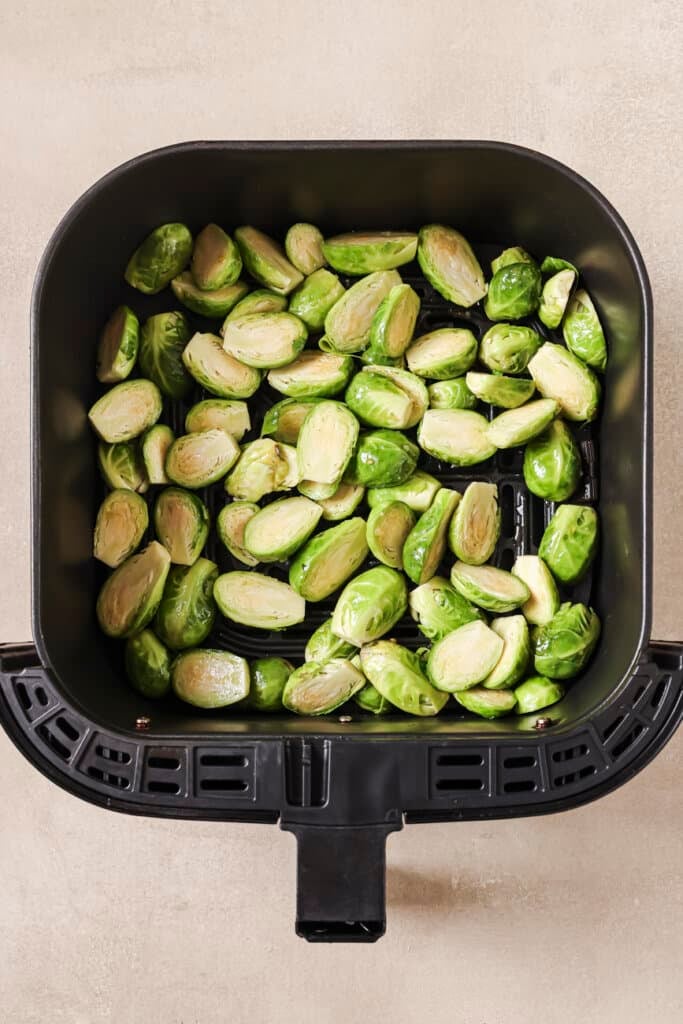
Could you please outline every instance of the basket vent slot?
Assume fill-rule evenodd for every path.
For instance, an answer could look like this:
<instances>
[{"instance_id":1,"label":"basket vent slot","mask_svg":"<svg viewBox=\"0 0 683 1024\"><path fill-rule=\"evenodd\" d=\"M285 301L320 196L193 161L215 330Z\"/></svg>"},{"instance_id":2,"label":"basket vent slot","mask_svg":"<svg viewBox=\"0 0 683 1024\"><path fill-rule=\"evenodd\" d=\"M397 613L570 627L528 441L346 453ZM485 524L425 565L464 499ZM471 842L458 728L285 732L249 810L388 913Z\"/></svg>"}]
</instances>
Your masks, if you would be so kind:
<instances>
[{"instance_id":1,"label":"basket vent slot","mask_svg":"<svg viewBox=\"0 0 683 1024\"><path fill-rule=\"evenodd\" d=\"M28 721L32 722L44 715L49 708L58 706L56 699L46 691L40 680L24 675L14 680L14 688L17 699L23 713Z\"/></svg>"},{"instance_id":2,"label":"basket vent slot","mask_svg":"<svg viewBox=\"0 0 683 1024\"><path fill-rule=\"evenodd\" d=\"M129 790L133 783L136 749L135 745L119 739L114 739L104 734L97 734L89 741L78 766L80 771L87 776L105 786L120 790Z\"/></svg>"},{"instance_id":3,"label":"basket vent slot","mask_svg":"<svg viewBox=\"0 0 683 1024\"><path fill-rule=\"evenodd\" d=\"M603 741L607 742L626 718L626 713L621 713L606 726L603 728L602 735Z\"/></svg>"},{"instance_id":4,"label":"basket vent slot","mask_svg":"<svg viewBox=\"0 0 683 1024\"><path fill-rule=\"evenodd\" d=\"M37 727L36 732L50 749L54 753L62 760L68 762L71 758L83 735L83 730L78 728L73 718L63 713Z\"/></svg>"},{"instance_id":5,"label":"basket vent slot","mask_svg":"<svg viewBox=\"0 0 683 1024\"><path fill-rule=\"evenodd\" d=\"M489 748L462 749L456 753L446 750L442 747L431 747L430 752L430 793L433 798L456 797L460 794L464 799L471 798L489 789Z\"/></svg>"},{"instance_id":6,"label":"basket vent slot","mask_svg":"<svg viewBox=\"0 0 683 1024\"><path fill-rule=\"evenodd\" d=\"M553 745L550 749L550 762L553 786L558 787L569 786L598 773L604 766L598 751L593 749L592 737L587 733L574 737L570 745L561 742Z\"/></svg>"},{"instance_id":7,"label":"basket vent slot","mask_svg":"<svg viewBox=\"0 0 683 1024\"><path fill-rule=\"evenodd\" d=\"M187 779L187 753L185 748L175 747L155 747L146 748L143 765L142 788L143 792L173 796L186 795L188 790Z\"/></svg>"},{"instance_id":8,"label":"basket vent slot","mask_svg":"<svg viewBox=\"0 0 683 1024\"><path fill-rule=\"evenodd\" d=\"M499 794L529 794L537 792L543 788L543 781L541 773L539 753L537 747L521 746L500 748L497 752L497 790Z\"/></svg>"},{"instance_id":9,"label":"basket vent slot","mask_svg":"<svg viewBox=\"0 0 683 1024\"><path fill-rule=\"evenodd\" d=\"M254 774L254 748L222 748L202 748L196 751L194 788L197 795L217 799L246 799L253 800L255 795Z\"/></svg>"},{"instance_id":10,"label":"basket vent slot","mask_svg":"<svg viewBox=\"0 0 683 1024\"><path fill-rule=\"evenodd\" d=\"M636 722L628 733L612 748L611 755L615 761L622 757L638 740L641 735L646 731L646 726L639 722Z\"/></svg>"}]
</instances>

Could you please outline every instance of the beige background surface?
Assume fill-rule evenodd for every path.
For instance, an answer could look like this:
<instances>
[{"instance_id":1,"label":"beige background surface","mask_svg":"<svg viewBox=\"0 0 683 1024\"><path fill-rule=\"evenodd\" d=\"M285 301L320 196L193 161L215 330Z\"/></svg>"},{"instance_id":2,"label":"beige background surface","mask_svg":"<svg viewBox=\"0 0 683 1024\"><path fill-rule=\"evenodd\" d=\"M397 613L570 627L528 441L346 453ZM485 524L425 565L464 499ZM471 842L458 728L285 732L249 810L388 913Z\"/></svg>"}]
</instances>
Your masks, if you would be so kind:
<instances>
[{"instance_id":1,"label":"beige background surface","mask_svg":"<svg viewBox=\"0 0 683 1024\"><path fill-rule=\"evenodd\" d=\"M2 286L0 445L0 641L30 638L28 305L35 264L60 215L90 183L119 162L146 149L190 138L493 138L530 145L569 163L607 193L632 228L650 269L656 307L656 401L654 634L683 639L681 515L681 274L683 127L680 114L682 27L679 0L579 2L309 2L221 2L0 0L0 279ZM496 1024L680 1021L681 859L680 738L631 784L598 803L560 816L511 822L410 828L389 839L388 936L375 947L309 947L293 937L295 841L275 828L176 824L115 816L79 802L50 785L17 754L2 734L0 738L0 1014L10 1024L206 1024L254 1022L421 1021Z\"/></svg>"}]
</instances>

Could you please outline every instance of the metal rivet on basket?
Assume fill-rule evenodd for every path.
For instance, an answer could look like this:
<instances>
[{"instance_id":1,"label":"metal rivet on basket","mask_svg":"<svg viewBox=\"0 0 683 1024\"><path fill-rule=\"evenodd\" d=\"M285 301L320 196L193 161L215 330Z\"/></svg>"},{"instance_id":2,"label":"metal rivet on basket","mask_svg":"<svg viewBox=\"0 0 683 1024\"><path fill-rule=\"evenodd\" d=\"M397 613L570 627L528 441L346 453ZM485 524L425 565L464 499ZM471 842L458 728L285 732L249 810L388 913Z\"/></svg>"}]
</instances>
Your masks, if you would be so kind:
<instances>
[{"instance_id":1,"label":"metal rivet on basket","mask_svg":"<svg viewBox=\"0 0 683 1024\"><path fill-rule=\"evenodd\" d=\"M552 719L548 717L539 717L534 724L534 728L538 730L542 730L547 728L552 725Z\"/></svg>"},{"instance_id":2,"label":"metal rivet on basket","mask_svg":"<svg viewBox=\"0 0 683 1024\"><path fill-rule=\"evenodd\" d=\"M135 725L136 730L143 731L149 729L151 723L151 719L147 716L140 716L136 718Z\"/></svg>"},{"instance_id":3,"label":"metal rivet on basket","mask_svg":"<svg viewBox=\"0 0 683 1024\"><path fill-rule=\"evenodd\" d=\"M338 721L343 724L346 724L352 722L352 716L348 715L341 715L338 717Z\"/></svg>"}]
</instances>

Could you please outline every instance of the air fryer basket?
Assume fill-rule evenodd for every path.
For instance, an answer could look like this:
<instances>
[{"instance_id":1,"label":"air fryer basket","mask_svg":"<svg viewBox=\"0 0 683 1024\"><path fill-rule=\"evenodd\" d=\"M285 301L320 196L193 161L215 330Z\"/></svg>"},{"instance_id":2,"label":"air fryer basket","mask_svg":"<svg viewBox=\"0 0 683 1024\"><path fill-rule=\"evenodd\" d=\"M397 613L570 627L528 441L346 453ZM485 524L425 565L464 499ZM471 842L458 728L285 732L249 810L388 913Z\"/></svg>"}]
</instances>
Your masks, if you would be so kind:
<instances>
[{"instance_id":1,"label":"air fryer basket","mask_svg":"<svg viewBox=\"0 0 683 1024\"><path fill-rule=\"evenodd\" d=\"M33 596L35 645L0 647L0 718L11 737L35 765L61 786L93 802L133 814L276 823L296 834L299 848L297 931L312 941L372 941L384 932L384 846L387 833L409 822L513 816L560 810L594 798L630 778L668 740L680 717L683 645L650 643L651 450L650 377L652 335L650 291L642 259L624 223L601 195L569 169L535 152L497 143L189 143L146 154L108 174L78 201L57 228L38 271L33 300ZM101 492L85 413L96 394L92 348L101 324L114 306L128 300L142 317L170 306L168 295L132 298L120 274L130 252L151 227L168 220L184 220L194 231L210 220L230 225L253 222L276 234L296 220L312 220L328 233L351 228L417 227L434 219L461 227L483 257L507 244L521 244L537 255L558 254L578 264L605 325L611 352L600 422L579 432L585 474L576 499L598 506L603 527L601 553L592 578L567 592L567 599L592 601L604 621L601 644L587 672L548 713L492 722L473 721L454 710L435 719L415 720L399 715L377 720L354 710L316 721L286 716L242 717L238 712L206 714L171 701L159 706L138 696L125 684L118 647L98 633L93 610L100 574L91 557L91 529ZM472 478L498 482L504 529L495 559L506 567L518 553L534 551L553 508L525 492L519 452L500 452L486 464L462 472L436 463L429 469L460 490ZM329 610L312 606L305 630L268 635L221 623L212 641L252 658L266 651L301 659L306 636ZM455 311L421 280L421 330L464 321L480 336L487 327L480 313ZM416 632L405 622L398 635L408 645L418 644ZM185 410L176 403L167 412L179 427ZM216 548L208 555L230 569L228 556Z\"/></svg>"}]
</instances>

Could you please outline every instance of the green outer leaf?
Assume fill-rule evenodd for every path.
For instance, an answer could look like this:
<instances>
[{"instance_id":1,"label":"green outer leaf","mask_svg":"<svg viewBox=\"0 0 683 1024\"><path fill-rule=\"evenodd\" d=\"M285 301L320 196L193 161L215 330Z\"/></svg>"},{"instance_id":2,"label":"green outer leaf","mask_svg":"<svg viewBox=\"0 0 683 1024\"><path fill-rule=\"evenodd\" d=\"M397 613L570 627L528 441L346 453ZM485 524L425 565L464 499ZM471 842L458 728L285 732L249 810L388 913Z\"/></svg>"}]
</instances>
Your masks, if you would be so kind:
<instances>
[{"instance_id":1,"label":"green outer leaf","mask_svg":"<svg viewBox=\"0 0 683 1024\"><path fill-rule=\"evenodd\" d=\"M429 407L435 409L460 409L471 410L476 409L478 402L477 396L471 391L466 382L466 376L436 382L428 385Z\"/></svg>"},{"instance_id":2,"label":"green outer leaf","mask_svg":"<svg viewBox=\"0 0 683 1024\"><path fill-rule=\"evenodd\" d=\"M171 288L176 298L187 308L198 315L210 318L222 318L248 293L249 287L244 281L238 281L225 285L213 291L204 291L196 286L190 271L186 271L171 280Z\"/></svg>"},{"instance_id":3,"label":"green outer leaf","mask_svg":"<svg viewBox=\"0 0 683 1024\"><path fill-rule=\"evenodd\" d=\"M125 280L133 287L146 294L156 294L186 267L190 259L193 242L189 229L181 223L167 223L153 230L131 256L125 271Z\"/></svg>"},{"instance_id":4,"label":"green outer leaf","mask_svg":"<svg viewBox=\"0 0 683 1024\"><path fill-rule=\"evenodd\" d=\"M351 580L345 587L337 601L333 614L332 630L336 635L359 647L380 638L395 625L407 609L407 592L403 575L382 565L368 570Z\"/></svg>"},{"instance_id":5,"label":"green outer leaf","mask_svg":"<svg viewBox=\"0 0 683 1024\"><path fill-rule=\"evenodd\" d=\"M345 403L364 424L374 427L383 428L404 429L413 425L413 401L411 396L398 384L386 377L368 370L364 370L354 376L346 391Z\"/></svg>"},{"instance_id":6,"label":"green outer leaf","mask_svg":"<svg viewBox=\"0 0 683 1024\"><path fill-rule=\"evenodd\" d=\"M542 283L540 270L535 264L525 263L507 264L495 273L489 285L484 305L485 314L491 320L516 320L532 314L537 310L541 297Z\"/></svg>"},{"instance_id":7,"label":"green outer leaf","mask_svg":"<svg viewBox=\"0 0 683 1024\"><path fill-rule=\"evenodd\" d=\"M214 623L216 610L213 595L213 586L218 574L218 566L208 559L199 558L192 566L173 566L169 572L162 598L154 620L154 629L158 637L172 650L179 650L199 645L209 636Z\"/></svg>"},{"instance_id":8,"label":"green outer leaf","mask_svg":"<svg viewBox=\"0 0 683 1024\"><path fill-rule=\"evenodd\" d=\"M525 371L530 360L543 344L543 338L530 327L500 323L493 326L483 335L479 350L479 358L493 373L506 374L519 374Z\"/></svg>"},{"instance_id":9,"label":"green outer leaf","mask_svg":"<svg viewBox=\"0 0 683 1024\"><path fill-rule=\"evenodd\" d=\"M521 247L515 246L504 249L498 257L491 261L491 270L494 275L501 269L506 266L519 263L527 263L536 266L535 260Z\"/></svg>"},{"instance_id":10,"label":"green outer leaf","mask_svg":"<svg viewBox=\"0 0 683 1024\"><path fill-rule=\"evenodd\" d=\"M105 483L112 489L121 488L143 493L148 490L149 484L146 474L139 443L135 441L110 444L103 442L98 443L98 464Z\"/></svg>"},{"instance_id":11,"label":"green outer leaf","mask_svg":"<svg viewBox=\"0 0 683 1024\"><path fill-rule=\"evenodd\" d=\"M516 714L525 714L538 711L555 703L564 697L564 688L561 684L537 674L527 679L515 688L514 693L517 703Z\"/></svg>"},{"instance_id":12,"label":"green outer leaf","mask_svg":"<svg viewBox=\"0 0 683 1024\"><path fill-rule=\"evenodd\" d=\"M268 409L262 421L261 437L271 436L274 440L296 445L300 429L306 416L311 409L320 399L316 398L305 399L287 398L276 403Z\"/></svg>"},{"instance_id":13,"label":"green outer leaf","mask_svg":"<svg viewBox=\"0 0 683 1024\"><path fill-rule=\"evenodd\" d=\"M287 298L265 289L255 289L238 302L228 314L226 318L226 323L230 323L244 315L259 313L279 312L287 310L288 304ZM225 324L223 324L219 334L224 332Z\"/></svg>"},{"instance_id":14,"label":"green outer leaf","mask_svg":"<svg viewBox=\"0 0 683 1024\"><path fill-rule=\"evenodd\" d=\"M177 487L169 487L160 492L156 500L153 513L155 531L159 540L169 553L172 562L176 564L191 565L198 559L208 538L210 523L210 517L207 507L198 495Z\"/></svg>"},{"instance_id":15,"label":"green outer leaf","mask_svg":"<svg viewBox=\"0 0 683 1024\"><path fill-rule=\"evenodd\" d=\"M459 492L442 487L437 493L430 508L422 514L405 541L402 554L404 570L411 580L418 584L424 584L435 575L445 553L448 525L461 497Z\"/></svg>"},{"instance_id":16,"label":"green outer leaf","mask_svg":"<svg viewBox=\"0 0 683 1024\"><path fill-rule=\"evenodd\" d=\"M429 508L441 486L440 482L428 473L418 469L405 481L401 484L388 487L373 487L368 490L367 495L368 504L372 509L383 503L396 500L402 502L414 511L422 513Z\"/></svg>"},{"instance_id":17,"label":"green outer leaf","mask_svg":"<svg viewBox=\"0 0 683 1024\"><path fill-rule=\"evenodd\" d=\"M573 604L567 602L562 604L553 619L546 625L541 626L534 632L534 666L537 673L553 679L565 679L576 675L583 669L596 646L600 633L600 620L594 611L582 604Z\"/></svg>"},{"instance_id":18,"label":"green outer leaf","mask_svg":"<svg viewBox=\"0 0 683 1024\"><path fill-rule=\"evenodd\" d=\"M284 658L276 657L266 657L254 660L251 664L251 681L249 693L244 702L244 706L255 711L268 713L282 711L282 696L287 680L294 669L293 665Z\"/></svg>"},{"instance_id":19,"label":"green outer leaf","mask_svg":"<svg viewBox=\"0 0 683 1024\"><path fill-rule=\"evenodd\" d=\"M523 467L524 480L529 491L545 500L560 502L570 497L579 485L582 469L580 450L570 428L563 420L555 419L544 432L530 441L526 447L524 454Z\"/></svg>"},{"instance_id":20,"label":"green outer leaf","mask_svg":"<svg viewBox=\"0 0 683 1024\"><path fill-rule=\"evenodd\" d=\"M360 657L363 671L369 680L384 697L401 710L407 713L422 717L437 715L448 701L448 694L439 691L434 688L424 674L421 661L417 654L391 641L380 641L362 648Z\"/></svg>"},{"instance_id":21,"label":"green outer leaf","mask_svg":"<svg viewBox=\"0 0 683 1024\"><path fill-rule=\"evenodd\" d=\"M167 650L150 629L146 629L136 635L128 638L124 650L124 662L126 674L131 684L139 693L148 698L154 699L166 696L170 690L170 669L171 659Z\"/></svg>"},{"instance_id":22,"label":"green outer leaf","mask_svg":"<svg viewBox=\"0 0 683 1024\"><path fill-rule=\"evenodd\" d=\"M598 541L598 514L592 507L566 504L557 508L543 535L539 549L539 555L546 563L555 577L563 583L571 584L576 582L585 574L595 555Z\"/></svg>"},{"instance_id":23,"label":"green outer leaf","mask_svg":"<svg viewBox=\"0 0 683 1024\"><path fill-rule=\"evenodd\" d=\"M336 657L349 659L357 654L358 649L353 645L336 636L332 631L332 617L328 617L310 636L305 649L305 661L326 661Z\"/></svg>"},{"instance_id":24,"label":"green outer leaf","mask_svg":"<svg viewBox=\"0 0 683 1024\"><path fill-rule=\"evenodd\" d=\"M568 268L578 275L578 270L573 264L561 258L546 256L542 262L540 268L543 275L554 274Z\"/></svg>"},{"instance_id":25,"label":"green outer leaf","mask_svg":"<svg viewBox=\"0 0 683 1024\"><path fill-rule=\"evenodd\" d=\"M399 431L380 429L361 435L349 467L349 480L369 487L389 487L401 484L410 478L415 470L419 453L417 446Z\"/></svg>"},{"instance_id":26,"label":"green outer leaf","mask_svg":"<svg viewBox=\"0 0 683 1024\"><path fill-rule=\"evenodd\" d=\"M192 387L192 379L185 371L182 361L182 354L191 336L191 330L185 315L179 312L171 312L158 314L147 319L142 328L140 339L139 364L141 372L158 386L162 393L172 398L184 398Z\"/></svg>"},{"instance_id":27,"label":"green outer leaf","mask_svg":"<svg viewBox=\"0 0 683 1024\"><path fill-rule=\"evenodd\" d=\"M345 289L336 275L325 269L318 269L311 273L295 290L290 297L289 312L300 318L312 331L322 329L328 312L332 307L345 293Z\"/></svg>"},{"instance_id":28,"label":"green outer leaf","mask_svg":"<svg viewBox=\"0 0 683 1024\"><path fill-rule=\"evenodd\" d=\"M360 566L367 556L366 523L362 518L357 517L342 522L318 534L310 540L296 556L290 565L289 576L290 585L308 601L314 602L322 600L338 589Z\"/></svg>"},{"instance_id":29,"label":"green outer leaf","mask_svg":"<svg viewBox=\"0 0 683 1024\"><path fill-rule=\"evenodd\" d=\"M389 713L393 710L393 705L384 697L380 693L372 683L366 682L362 689L355 693L353 697L354 702L363 710L375 715L383 715Z\"/></svg>"},{"instance_id":30,"label":"green outer leaf","mask_svg":"<svg viewBox=\"0 0 683 1024\"><path fill-rule=\"evenodd\" d=\"M578 358L588 365L601 372L605 370L607 362L607 352L604 332L597 312L587 291L579 288L568 302L563 324L563 336L568 349Z\"/></svg>"},{"instance_id":31,"label":"green outer leaf","mask_svg":"<svg viewBox=\"0 0 683 1024\"><path fill-rule=\"evenodd\" d=\"M287 446L268 438L260 438L243 446L240 457L225 481L225 490L234 498L250 501L258 501L267 494L277 491L290 489L294 484L288 482L289 462L286 452Z\"/></svg>"},{"instance_id":32,"label":"green outer leaf","mask_svg":"<svg viewBox=\"0 0 683 1024\"><path fill-rule=\"evenodd\" d=\"M468 372L466 376L466 382L469 389L476 397L487 403L508 409L514 409L522 405L531 398L535 390L535 383L529 379L511 377L490 373Z\"/></svg>"},{"instance_id":33,"label":"green outer leaf","mask_svg":"<svg viewBox=\"0 0 683 1024\"><path fill-rule=\"evenodd\" d=\"M422 633L430 640L437 641L466 623L485 619L482 611L467 600L443 577L433 576L430 580L414 589L409 596L410 613Z\"/></svg>"}]
</instances>

